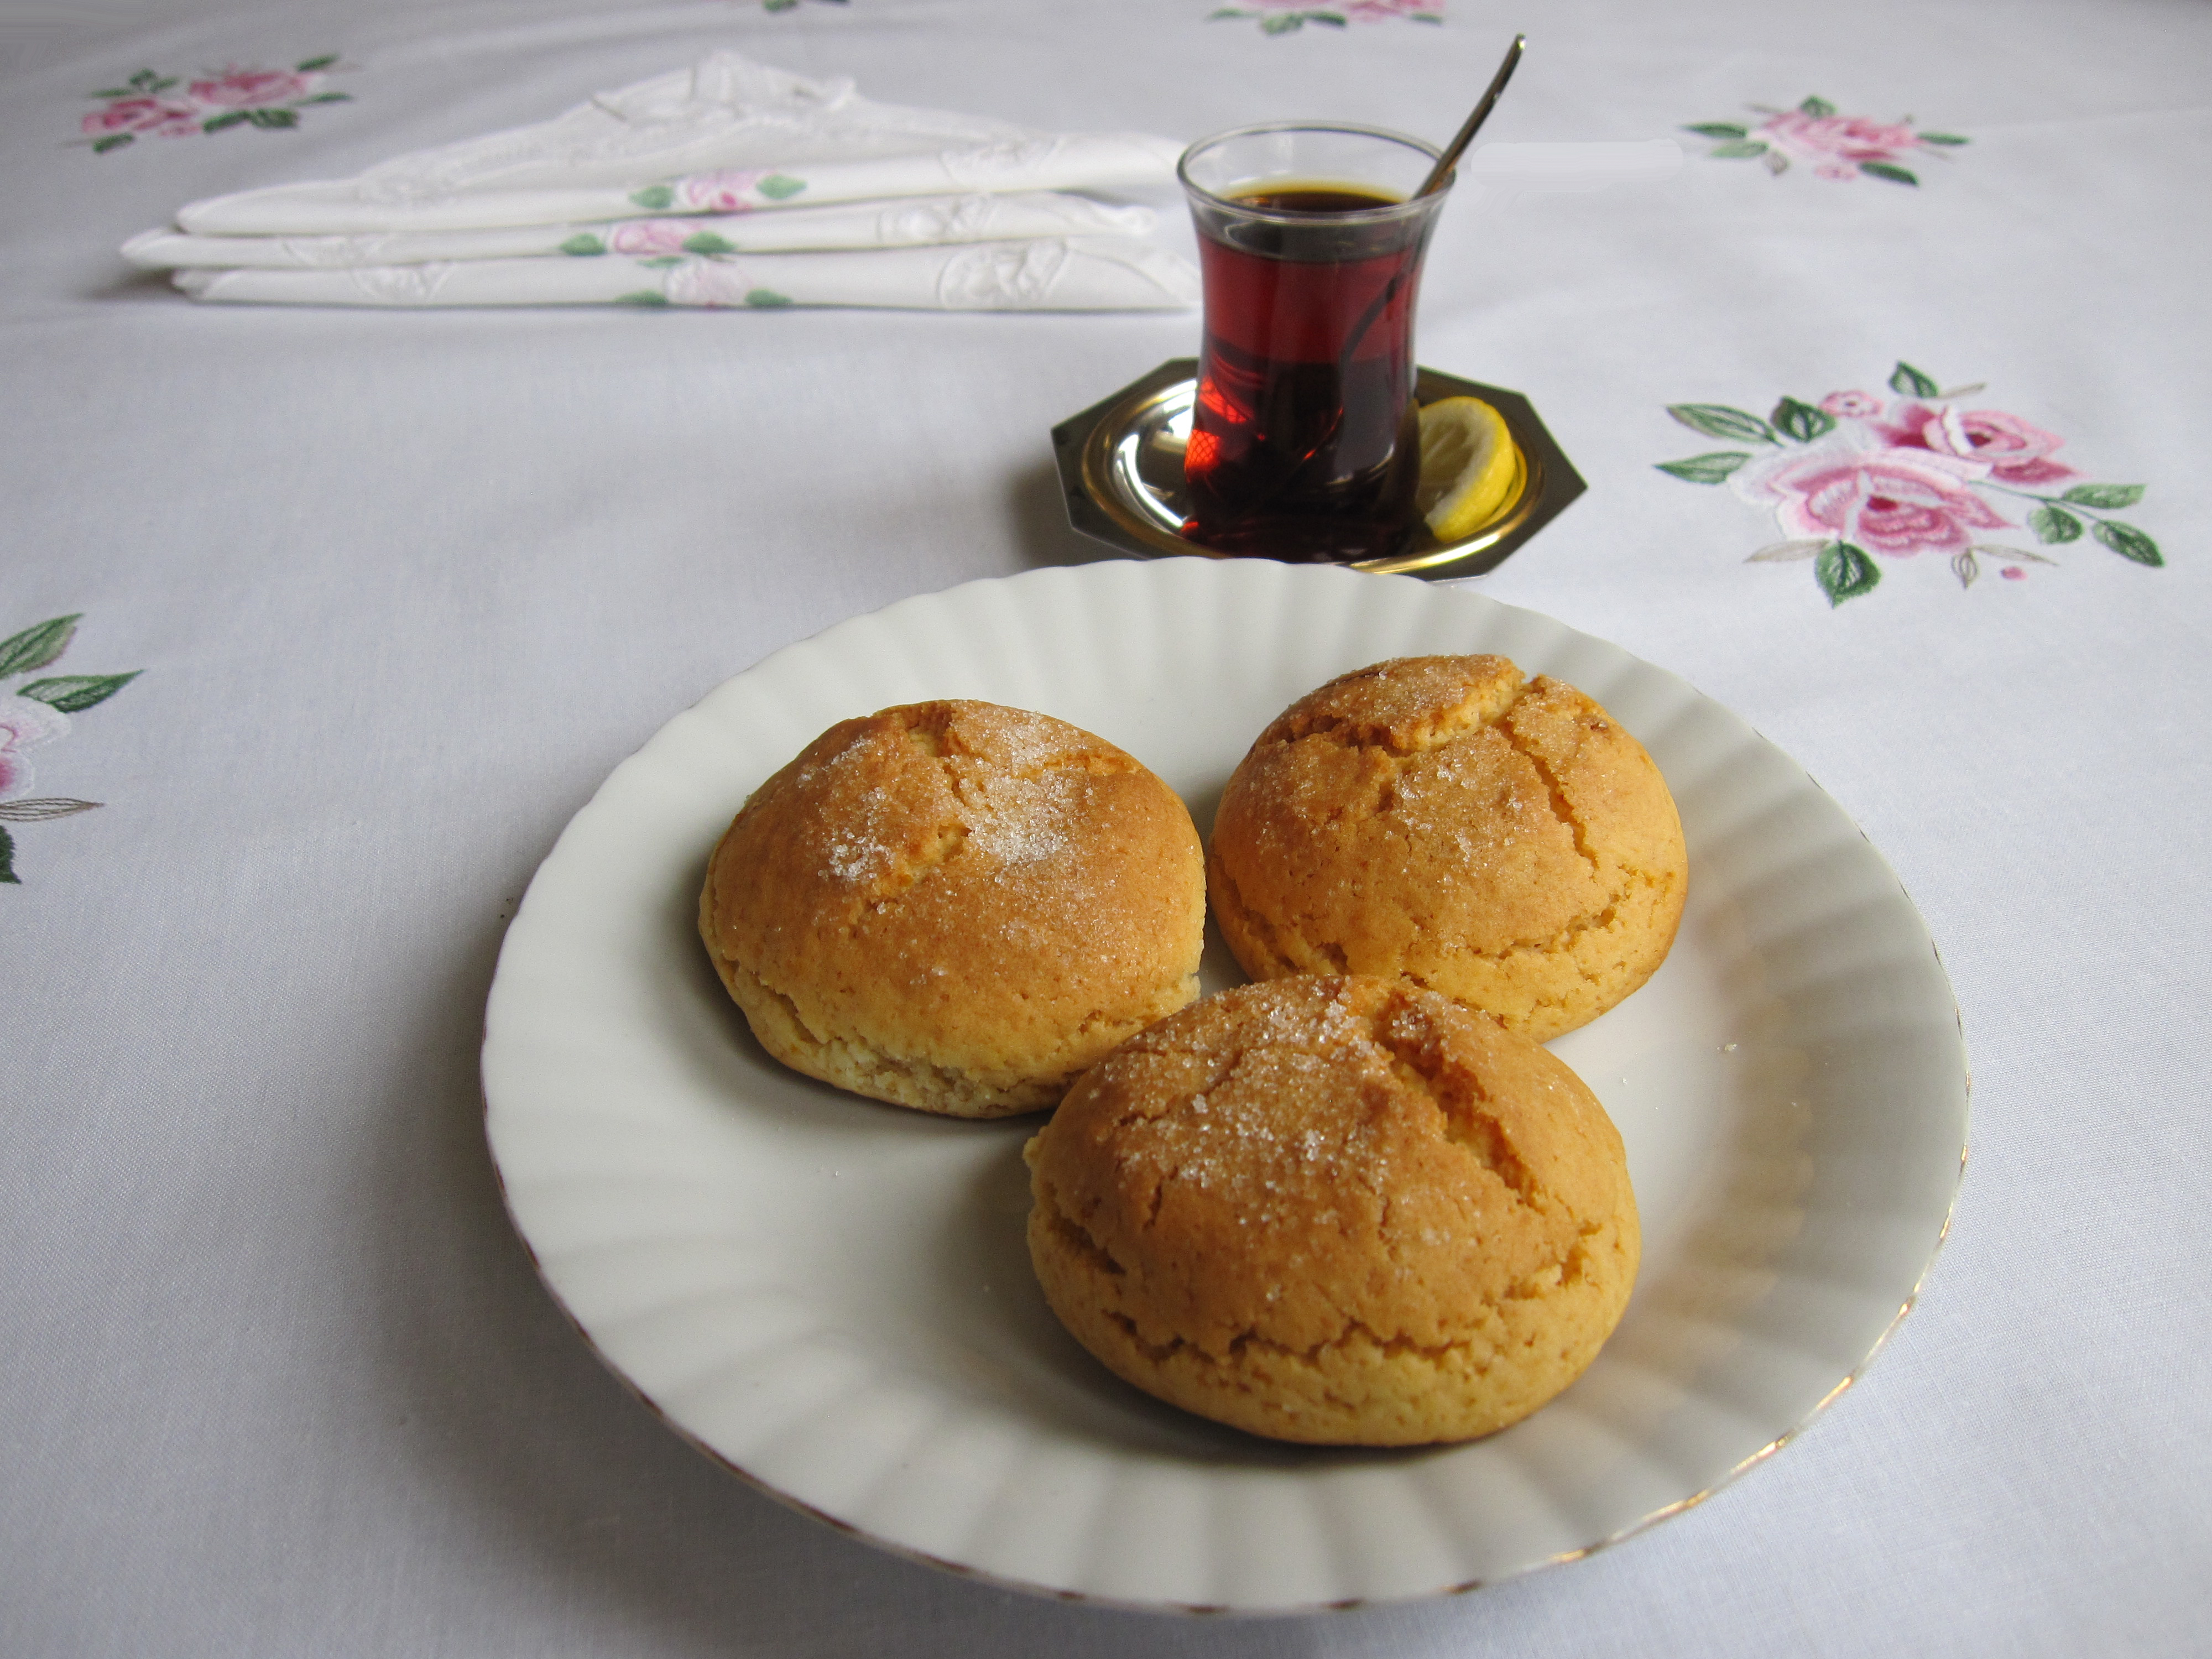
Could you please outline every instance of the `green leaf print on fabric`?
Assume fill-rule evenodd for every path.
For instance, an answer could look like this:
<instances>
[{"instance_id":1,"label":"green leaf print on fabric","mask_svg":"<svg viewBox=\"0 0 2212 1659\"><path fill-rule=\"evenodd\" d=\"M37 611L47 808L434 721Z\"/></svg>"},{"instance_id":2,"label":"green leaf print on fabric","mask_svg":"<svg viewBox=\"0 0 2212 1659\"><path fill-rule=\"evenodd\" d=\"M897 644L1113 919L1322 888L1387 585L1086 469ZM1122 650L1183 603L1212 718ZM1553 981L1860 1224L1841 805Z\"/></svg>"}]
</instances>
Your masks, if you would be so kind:
<instances>
[{"instance_id":1,"label":"green leaf print on fabric","mask_svg":"<svg viewBox=\"0 0 2212 1659\"><path fill-rule=\"evenodd\" d=\"M1846 600L1871 592L1881 581L1881 573L1874 561L1863 550L1847 543L1832 543L1820 551L1814 561L1816 580L1832 609Z\"/></svg>"},{"instance_id":2,"label":"green leaf print on fabric","mask_svg":"<svg viewBox=\"0 0 2212 1659\"><path fill-rule=\"evenodd\" d=\"M1835 424L1834 417L1817 407L1785 396L1776 406L1768 417L1774 428L1799 442L1809 441L1832 431Z\"/></svg>"},{"instance_id":3,"label":"green leaf print on fabric","mask_svg":"<svg viewBox=\"0 0 2212 1659\"><path fill-rule=\"evenodd\" d=\"M2028 514L2028 526L2042 543L2048 544L2064 544L2078 540L2085 532L2081 520L2060 507L2047 503L2036 508Z\"/></svg>"},{"instance_id":4,"label":"green leaf print on fabric","mask_svg":"<svg viewBox=\"0 0 2212 1659\"><path fill-rule=\"evenodd\" d=\"M2136 505L2145 492L2145 486L2135 484L2085 484L2069 488L2059 499L2090 508L2115 510Z\"/></svg>"},{"instance_id":5,"label":"green leaf print on fabric","mask_svg":"<svg viewBox=\"0 0 2212 1659\"><path fill-rule=\"evenodd\" d=\"M1395 21L1440 25L1444 21L1444 0L1346 0L1334 5L1315 5L1311 0L1249 0L1244 4L1218 7L1208 14L1207 21L1249 21L1256 22L1261 34L1278 38L1297 33L1308 24L1341 31L1353 25Z\"/></svg>"},{"instance_id":6,"label":"green leaf print on fabric","mask_svg":"<svg viewBox=\"0 0 2212 1659\"><path fill-rule=\"evenodd\" d=\"M41 702L64 713L80 713L105 701L137 677L137 672L116 675L99 676L66 676L39 680L19 687L18 695Z\"/></svg>"},{"instance_id":7,"label":"green leaf print on fabric","mask_svg":"<svg viewBox=\"0 0 2212 1659\"><path fill-rule=\"evenodd\" d=\"M1686 481L1707 484L1720 484L1752 458L1748 452L1733 451L1711 453L1673 462L1656 464L1658 470Z\"/></svg>"},{"instance_id":8,"label":"green leaf print on fabric","mask_svg":"<svg viewBox=\"0 0 2212 1659\"><path fill-rule=\"evenodd\" d=\"M2092 533L2098 541L2109 549L2137 563L2152 567L2162 567L2165 562L2156 543L2147 535L2130 526L2112 520L2102 520L2096 525Z\"/></svg>"},{"instance_id":9,"label":"green leaf print on fabric","mask_svg":"<svg viewBox=\"0 0 2212 1659\"><path fill-rule=\"evenodd\" d=\"M1887 383L1890 389L1903 395L1921 398L1933 397L1938 395L1939 386L1935 380L1911 365L1901 361L1896 364Z\"/></svg>"},{"instance_id":10,"label":"green leaf print on fabric","mask_svg":"<svg viewBox=\"0 0 2212 1659\"><path fill-rule=\"evenodd\" d=\"M1680 423L1709 436L1771 443L1777 441L1774 433L1765 422L1746 411L1723 404L1669 404L1668 413Z\"/></svg>"},{"instance_id":11,"label":"green leaf print on fabric","mask_svg":"<svg viewBox=\"0 0 2212 1659\"><path fill-rule=\"evenodd\" d=\"M82 613L75 613L36 624L0 642L0 678L27 672L48 665L63 653L73 637Z\"/></svg>"},{"instance_id":12,"label":"green leaf print on fabric","mask_svg":"<svg viewBox=\"0 0 2212 1659\"><path fill-rule=\"evenodd\" d=\"M96 809L102 803L58 797L36 799L24 799L0 802L0 822L18 823L42 822Z\"/></svg>"}]
</instances>

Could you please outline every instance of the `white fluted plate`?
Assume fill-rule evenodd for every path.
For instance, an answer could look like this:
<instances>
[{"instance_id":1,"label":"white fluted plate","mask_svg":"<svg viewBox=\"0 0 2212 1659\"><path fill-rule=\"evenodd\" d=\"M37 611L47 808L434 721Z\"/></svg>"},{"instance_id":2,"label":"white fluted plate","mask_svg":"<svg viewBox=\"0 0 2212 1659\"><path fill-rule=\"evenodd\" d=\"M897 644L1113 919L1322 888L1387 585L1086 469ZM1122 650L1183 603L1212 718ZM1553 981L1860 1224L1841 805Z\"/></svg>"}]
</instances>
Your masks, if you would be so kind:
<instances>
[{"instance_id":1,"label":"white fluted plate","mask_svg":"<svg viewBox=\"0 0 2212 1659\"><path fill-rule=\"evenodd\" d=\"M907 600L780 652L677 717L613 774L544 862L507 935L489 1000L483 1064L489 1138L512 1215L553 1293L606 1362L687 1438L775 1494L890 1549L1004 1583L1085 1600L1188 1609L1297 1610L1460 1590L1584 1553L1691 1504L1785 1441L1856 1375L1907 1306L1948 1223L1966 1144L1966 1073L1954 997L1922 921L1881 856L1795 763L1683 681L1542 616L1411 580L1251 561L1170 560L1044 570ZM1552 1045L1595 1090L1623 1132L1644 1224L1643 1273L1624 1322L1591 1369L1561 1398L1513 1429L1464 1446L1373 1454L1276 1446L1187 1416L1119 1382L1060 1330L1028 1268L1022 1145L1036 1120L964 1123L875 1104L796 1076L765 1058L708 965L694 925L708 850L749 792L836 720L927 697L975 697L1052 713L1124 746L1182 793L1202 827L1249 741L1289 702L1335 673L1392 655L1493 651L1590 692L1656 756L1679 803L1692 858L1689 907L1668 962L1619 1009ZM1208 989L1238 977L1217 948Z\"/></svg>"}]
</instances>

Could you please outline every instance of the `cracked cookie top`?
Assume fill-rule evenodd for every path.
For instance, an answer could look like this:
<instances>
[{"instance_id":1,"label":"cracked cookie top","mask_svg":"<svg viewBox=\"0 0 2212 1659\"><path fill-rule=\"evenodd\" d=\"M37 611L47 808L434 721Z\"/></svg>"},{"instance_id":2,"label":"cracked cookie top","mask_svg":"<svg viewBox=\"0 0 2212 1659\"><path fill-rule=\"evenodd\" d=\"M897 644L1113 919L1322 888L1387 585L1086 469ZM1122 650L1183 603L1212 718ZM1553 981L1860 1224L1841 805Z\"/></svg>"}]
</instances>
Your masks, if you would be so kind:
<instances>
[{"instance_id":1,"label":"cracked cookie top","mask_svg":"<svg viewBox=\"0 0 2212 1659\"><path fill-rule=\"evenodd\" d=\"M1228 782L1215 823L1208 859L1209 890L1227 941L1255 978L1325 972L1401 975L1493 1014L1509 1027L1541 1040L1587 1023L1645 982L1670 948L1686 893L1686 857L1678 815L1662 776L1643 747L1583 692L1492 655L1395 659L1337 678L1293 704L1261 735Z\"/></svg>"},{"instance_id":2,"label":"cracked cookie top","mask_svg":"<svg viewBox=\"0 0 2212 1659\"><path fill-rule=\"evenodd\" d=\"M1133 1037L1084 1076L1032 1145L1031 1256L1054 1310L1084 1344L1128 1381L1201 1414L1276 1437L1339 1443L1403 1444L1486 1434L1548 1401L1589 1362L1620 1315L1633 1283L1640 1236L1620 1139L1596 1099L1561 1060L1481 1015L1401 981L1337 976L1285 978L1212 997Z\"/></svg>"},{"instance_id":3,"label":"cracked cookie top","mask_svg":"<svg viewBox=\"0 0 2212 1659\"><path fill-rule=\"evenodd\" d=\"M701 902L701 932L722 976L769 1052L800 1070L876 1097L963 1115L991 1115L1054 1103L1074 1074L1125 1036L1194 997L1205 911L1200 849L1186 808L1161 780L1111 743L1047 715L979 702L945 701L897 707L834 726L752 794L714 853Z\"/></svg>"}]
</instances>

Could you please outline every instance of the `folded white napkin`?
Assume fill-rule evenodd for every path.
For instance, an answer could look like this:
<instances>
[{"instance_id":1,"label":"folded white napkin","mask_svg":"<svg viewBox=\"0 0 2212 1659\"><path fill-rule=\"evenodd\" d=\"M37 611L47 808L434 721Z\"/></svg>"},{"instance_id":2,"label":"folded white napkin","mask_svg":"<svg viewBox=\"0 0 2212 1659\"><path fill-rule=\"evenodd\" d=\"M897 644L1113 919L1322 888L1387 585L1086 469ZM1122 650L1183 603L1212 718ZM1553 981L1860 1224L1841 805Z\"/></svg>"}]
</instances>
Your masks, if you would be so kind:
<instances>
[{"instance_id":1,"label":"folded white napkin","mask_svg":"<svg viewBox=\"0 0 2212 1659\"><path fill-rule=\"evenodd\" d=\"M764 308L798 305L948 310L1118 310L1181 308L1196 302L1199 276L1187 261L1134 237L1078 236L856 252L586 258L495 258L324 270L179 269L173 280L194 299L221 302L399 307L593 304Z\"/></svg>"},{"instance_id":2,"label":"folded white napkin","mask_svg":"<svg viewBox=\"0 0 2212 1659\"><path fill-rule=\"evenodd\" d=\"M858 96L850 80L812 81L723 52L685 69L596 97L551 121L397 157L349 179L273 186L193 203L179 211L178 224L193 234L313 235L593 222L661 213L718 212L900 196L1113 187L1170 181L1181 145L1145 134L1045 134L992 119L876 103Z\"/></svg>"},{"instance_id":3,"label":"folded white napkin","mask_svg":"<svg viewBox=\"0 0 2212 1659\"><path fill-rule=\"evenodd\" d=\"M1156 214L1144 206L1109 205L1072 194L1025 191L1002 195L970 194L827 205L778 211L454 230L311 236L209 236L159 228L135 236L121 248L125 258L142 269L216 268L328 269L503 258L847 250L1073 235L1145 236L1154 228Z\"/></svg>"},{"instance_id":4,"label":"folded white napkin","mask_svg":"<svg viewBox=\"0 0 2212 1659\"><path fill-rule=\"evenodd\" d=\"M234 302L422 307L616 303L693 306L876 305L923 309L1104 309L1182 307L1197 300L1198 275L1188 263L1140 240L1155 223L1149 208L1108 205L1064 191L1169 184L1181 146L1146 134L1045 134L988 118L875 103L859 97L849 80L812 81L723 52L684 70L598 96L553 120L392 159L350 179L275 186L188 204L170 227L135 236L122 251L134 265L173 271L177 285L196 299Z\"/></svg>"}]
</instances>

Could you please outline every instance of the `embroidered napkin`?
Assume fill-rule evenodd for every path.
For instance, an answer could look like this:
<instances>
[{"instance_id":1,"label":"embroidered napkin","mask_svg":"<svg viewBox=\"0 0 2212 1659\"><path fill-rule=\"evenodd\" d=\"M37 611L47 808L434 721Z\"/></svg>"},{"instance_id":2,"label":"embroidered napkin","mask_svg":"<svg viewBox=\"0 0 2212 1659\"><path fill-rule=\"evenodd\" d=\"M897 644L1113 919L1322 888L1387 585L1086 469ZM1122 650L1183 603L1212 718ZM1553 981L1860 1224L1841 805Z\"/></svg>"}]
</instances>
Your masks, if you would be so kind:
<instances>
[{"instance_id":1,"label":"embroidered napkin","mask_svg":"<svg viewBox=\"0 0 2212 1659\"><path fill-rule=\"evenodd\" d=\"M279 185L188 204L177 216L182 228L199 234L325 234L615 219L647 212L712 211L815 202L980 191L1099 188L1170 180L1181 145L1142 133L1049 135L985 118L876 103L860 97L849 78L816 81L721 52L690 67L596 96L551 121L398 156L349 179Z\"/></svg>"},{"instance_id":2,"label":"embroidered napkin","mask_svg":"<svg viewBox=\"0 0 2212 1659\"><path fill-rule=\"evenodd\" d=\"M412 306L592 303L881 305L926 308L1148 308L1194 303L1198 277L1188 263L1138 240L1153 225L1149 210L1110 207L1062 192L1170 183L1180 144L1136 133L1046 134L985 118L877 103L860 97L849 79L812 80L722 52L685 69L595 97L553 120L394 158L349 179L284 185L192 203L179 210L176 228L143 233L123 250L134 264L176 271L178 285L195 298L247 302ZM921 246L941 251L902 259L884 253ZM957 258L959 244L997 250ZM769 264L728 264L740 252Z\"/></svg>"},{"instance_id":3,"label":"embroidered napkin","mask_svg":"<svg viewBox=\"0 0 2212 1659\"><path fill-rule=\"evenodd\" d=\"M1146 241L1130 237L1060 237L966 245L836 252L659 256L647 258L501 258L329 270L179 270L173 280L196 300L226 302L405 307L592 304L767 308L798 305L948 310L1118 310L1181 308L1196 302L1199 276L1188 262Z\"/></svg>"},{"instance_id":4,"label":"embroidered napkin","mask_svg":"<svg viewBox=\"0 0 2212 1659\"><path fill-rule=\"evenodd\" d=\"M760 158L751 164L675 172L663 167L702 146L682 144L666 157L642 152L631 159L629 177L600 184L588 178L610 164L586 159L571 180L549 177L542 161L507 173L446 167L411 156L380 165L351 180L276 186L186 204L177 215L179 226L194 234L238 235L340 234L607 221L647 213L701 213L975 191L1103 189L1169 182L1182 147L1170 140L1132 134L1037 135L1011 128L1001 138L889 155L841 159L791 154L820 149L834 135L787 121L754 120L719 136L717 153ZM884 142L880 131L860 128L851 134L855 143Z\"/></svg>"},{"instance_id":5,"label":"embroidered napkin","mask_svg":"<svg viewBox=\"0 0 2212 1659\"><path fill-rule=\"evenodd\" d=\"M447 231L404 231L322 236L207 236L167 229L145 232L123 245L124 258L143 269L252 267L309 270L538 257L655 256L854 249L1024 239L1060 234L1144 236L1153 229L1157 215L1146 207L1104 204L1065 192L1024 191L1001 195L967 194L800 208L772 213L738 213Z\"/></svg>"}]
</instances>

